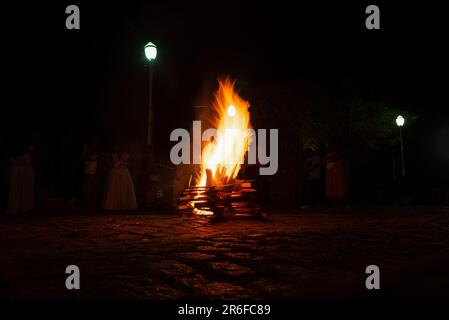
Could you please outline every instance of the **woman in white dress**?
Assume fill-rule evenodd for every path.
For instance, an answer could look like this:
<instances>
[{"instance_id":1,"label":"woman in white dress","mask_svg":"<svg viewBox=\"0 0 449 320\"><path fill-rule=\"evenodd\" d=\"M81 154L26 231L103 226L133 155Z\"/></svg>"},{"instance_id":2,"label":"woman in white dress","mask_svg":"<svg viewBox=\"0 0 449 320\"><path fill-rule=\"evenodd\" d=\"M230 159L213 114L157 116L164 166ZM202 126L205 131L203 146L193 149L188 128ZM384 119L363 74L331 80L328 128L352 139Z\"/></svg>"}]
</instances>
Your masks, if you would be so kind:
<instances>
[{"instance_id":1,"label":"woman in white dress","mask_svg":"<svg viewBox=\"0 0 449 320\"><path fill-rule=\"evenodd\" d=\"M112 153L113 161L113 167L107 179L102 207L105 210L133 210L137 208L137 203L132 179L129 171L127 167L127 162L129 158L129 154L123 153L119 160L117 153Z\"/></svg>"},{"instance_id":2,"label":"woman in white dress","mask_svg":"<svg viewBox=\"0 0 449 320\"><path fill-rule=\"evenodd\" d=\"M17 214L29 212L34 209L34 172L31 163L30 155L26 153L22 153L11 159L11 172L9 189L9 193L7 213L10 214Z\"/></svg>"}]
</instances>

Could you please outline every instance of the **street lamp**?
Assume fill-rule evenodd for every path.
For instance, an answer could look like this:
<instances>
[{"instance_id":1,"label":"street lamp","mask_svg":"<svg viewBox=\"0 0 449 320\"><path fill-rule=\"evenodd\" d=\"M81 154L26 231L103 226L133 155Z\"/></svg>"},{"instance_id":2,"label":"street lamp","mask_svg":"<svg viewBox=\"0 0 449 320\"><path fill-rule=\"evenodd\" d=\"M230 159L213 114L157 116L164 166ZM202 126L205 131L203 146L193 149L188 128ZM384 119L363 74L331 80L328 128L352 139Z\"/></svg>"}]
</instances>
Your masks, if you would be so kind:
<instances>
[{"instance_id":1,"label":"street lamp","mask_svg":"<svg viewBox=\"0 0 449 320\"><path fill-rule=\"evenodd\" d=\"M145 54L148 60L151 62L151 61L156 59L157 53L157 49L156 45L151 42L150 42L145 45Z\"/></svg>"},{"instance_id":2,"label":"street lamp","mask_svg":"<svg viewBox=\"0 0 449 320\"><path fill-rule=\"evenodd\" d=\"M399 115L398 116L396 119L396 123L399 128L400 134L401 153L402 172L402 176L405 176L404 156L404 154L403 138L402 133L402 128L405 122L405 120L403 116Z\"/></svg>"},{"instance_id":3,"label":"street lamp","mask_svg":"<svg viewBox=\"0 0 449 320\"><path fill-rule=\"evenodd\" d=\"M404 124L405 120L403 116L399 115L396 119L396 124L400 127L402 127Z\"/></svg>"},{"instance_id":4,"label":"street lamp","mask_svg":"<svg viewBox=\"0 0 449 320\"><path fill-rule=\"evenodd\" d=\"M156 59L157 53L157 49L156 45L151 42L149 42L145 45L144 49L147 60L148 58L149 64L149 95L148 116L147 139L147 143L148 145L152 145L152 135L153 119L152 96L152 64L155 59Z\"/></svg>"}]
</instances>

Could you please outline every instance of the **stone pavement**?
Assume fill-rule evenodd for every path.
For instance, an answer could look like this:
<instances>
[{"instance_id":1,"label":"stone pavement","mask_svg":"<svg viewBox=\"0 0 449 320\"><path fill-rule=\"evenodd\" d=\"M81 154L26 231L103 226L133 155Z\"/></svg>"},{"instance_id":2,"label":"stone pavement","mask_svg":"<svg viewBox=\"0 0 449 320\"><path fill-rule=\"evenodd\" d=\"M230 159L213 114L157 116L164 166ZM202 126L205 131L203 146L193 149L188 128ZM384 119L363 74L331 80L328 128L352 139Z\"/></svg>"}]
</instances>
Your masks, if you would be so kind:
<instances>
[{"instance_id":1,"label":"stone pavement","mask_svg":"<svg viewBox=\"0 0 449 320\"><path fill-rule=\"evenodd\" d=\"M2 215L0 222L0 297L12 299L262 299L337 298L416 297L449 297L449 211L435 208L415 208L403 209L386 208L382 209L352 209L344 214L325 210L296 213L273 213L263 220L248 219L214 222L207 217L170 214L113 213L95 212L79 214L42 214L8 217ZM371 264L377 264L381 270L381 290L374 292L365 289L365 267ZM79 266L81 273L81 289L69 291L65 287L65 267L72 264Z\"/></svg>"}]
</instances>

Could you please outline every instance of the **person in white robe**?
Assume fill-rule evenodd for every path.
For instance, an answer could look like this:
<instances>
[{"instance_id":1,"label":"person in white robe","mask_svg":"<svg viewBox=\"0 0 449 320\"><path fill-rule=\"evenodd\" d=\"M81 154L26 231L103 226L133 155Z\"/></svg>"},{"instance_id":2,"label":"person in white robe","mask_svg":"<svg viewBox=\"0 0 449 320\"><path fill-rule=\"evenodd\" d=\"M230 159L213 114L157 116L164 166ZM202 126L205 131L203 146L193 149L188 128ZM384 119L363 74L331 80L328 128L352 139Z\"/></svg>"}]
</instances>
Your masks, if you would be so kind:
<instances>
[{"instance_id":1,"label":"person in white robe","mask_svg":"<svg viewBox=\"0 0 449 320\"><path fill-rule=\"evenodd\" d=\"M110 172L106 182L104 197L102 207L105 210L132 210L137 209L137 204L133 181L127 166L129 155L128 153L123 153L119 160L117 153L113 153L113 167Z\"/></svg>"}]
</instances>

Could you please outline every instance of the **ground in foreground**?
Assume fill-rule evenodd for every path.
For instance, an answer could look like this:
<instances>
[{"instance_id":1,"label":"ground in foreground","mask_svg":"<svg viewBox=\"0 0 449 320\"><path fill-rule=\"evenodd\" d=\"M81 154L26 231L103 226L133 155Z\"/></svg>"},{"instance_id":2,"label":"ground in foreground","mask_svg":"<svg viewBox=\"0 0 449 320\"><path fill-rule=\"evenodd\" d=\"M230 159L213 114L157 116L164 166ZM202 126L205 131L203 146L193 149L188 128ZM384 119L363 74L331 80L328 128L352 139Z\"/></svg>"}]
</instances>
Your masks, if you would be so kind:
<instances>
[{"instance_id":1,"label":"ground in foreground","mask_svg":"<svg viewBox=\"0 0 449 320\"><path fill-rule=\"evenodd\" d=\"M249 299L262 299L418 297L449 297L449 211L435 208L388 208L384 209L353 209L344 213L321 210L302 213L273 213L264 220L237 220L222 222L213 222L204 217L180 216L176 214L106 214L101 212L85 214L43 214L7 217L2 217L0 221L0 296L9 299ZM381 273L381 289L376 291L365 289L365 267L373 264L379 266ZM81 289L68 291L65 287L65 267L76 264L81 270Z\"/></svg>"}]
</instances>

